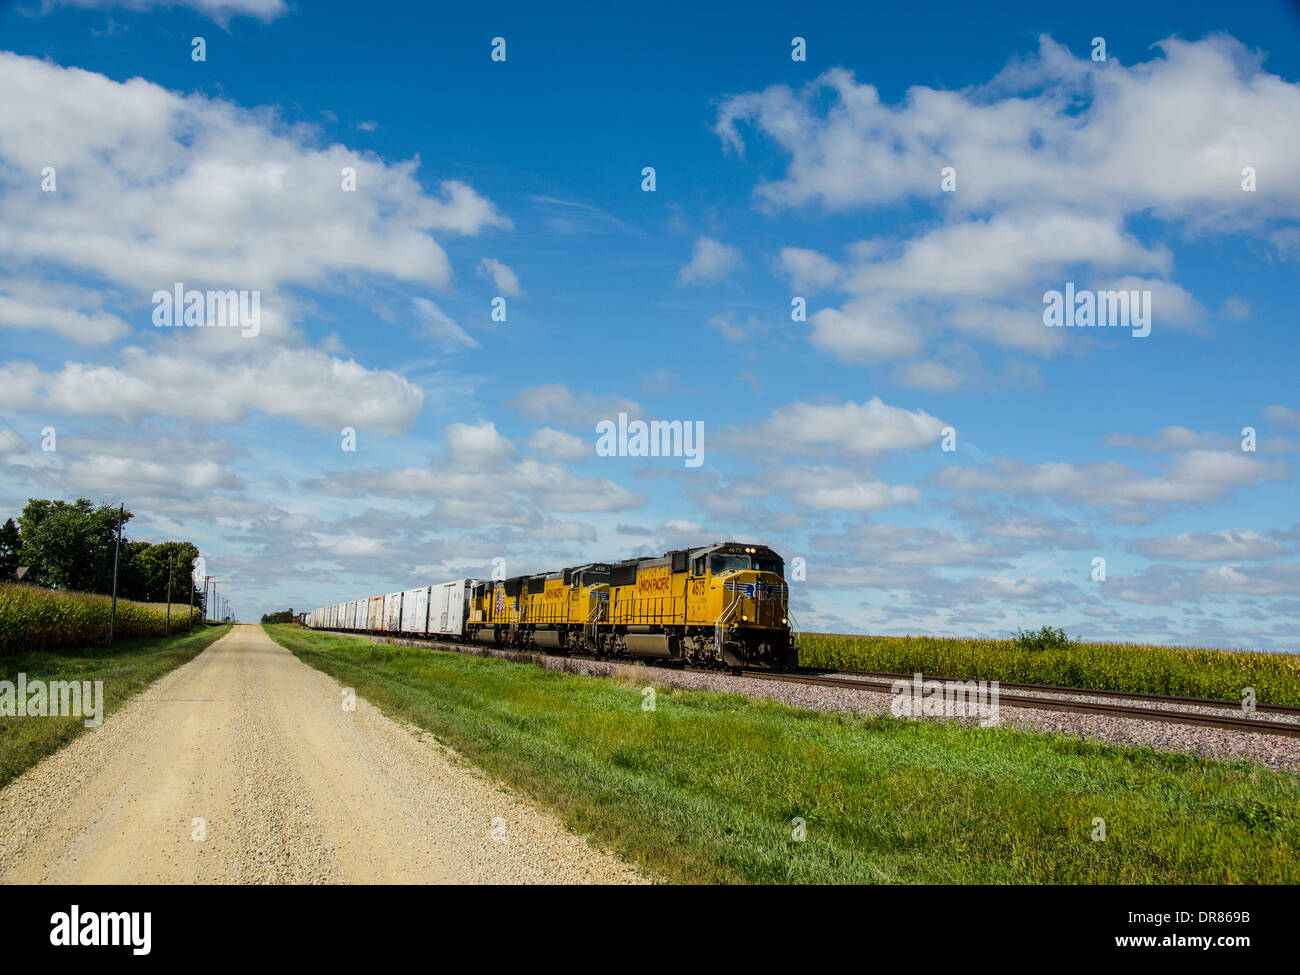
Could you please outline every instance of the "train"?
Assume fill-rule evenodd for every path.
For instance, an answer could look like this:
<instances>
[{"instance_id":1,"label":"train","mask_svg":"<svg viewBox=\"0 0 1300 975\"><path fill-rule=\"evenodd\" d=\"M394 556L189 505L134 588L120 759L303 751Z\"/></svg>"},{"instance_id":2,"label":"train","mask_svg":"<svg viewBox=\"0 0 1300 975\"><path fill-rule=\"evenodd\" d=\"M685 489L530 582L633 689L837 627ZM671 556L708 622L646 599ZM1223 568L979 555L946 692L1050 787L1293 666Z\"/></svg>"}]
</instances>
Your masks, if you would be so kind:
<instances>
[{"instance_id":1,"label":"train","mask_svg":"<svg viewBox=\"0 0 1300 975\"><path fill-rule=\"evenodd\" d=\"M791 619L783 559L768 546L740 542L719 542L698 548L672 550L660 556L639 557L611 563L594 562L541 573L492 580L460 579L321 607L301 615L303 625L313 629L420 637L558 654L589 654L600 658L671 662L718 669L788 669L797 664L798 638Z\"/></svg>"}]
</instances>

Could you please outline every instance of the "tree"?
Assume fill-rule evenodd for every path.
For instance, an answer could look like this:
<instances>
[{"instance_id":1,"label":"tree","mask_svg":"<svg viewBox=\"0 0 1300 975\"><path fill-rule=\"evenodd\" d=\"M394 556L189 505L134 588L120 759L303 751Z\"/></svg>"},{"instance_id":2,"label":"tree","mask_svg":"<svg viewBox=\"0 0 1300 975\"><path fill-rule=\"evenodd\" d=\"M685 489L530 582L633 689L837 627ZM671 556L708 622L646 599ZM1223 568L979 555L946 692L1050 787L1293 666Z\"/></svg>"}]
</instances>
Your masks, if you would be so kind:
<instances>
[{"instance_id":1,"label":"tree","mask_svg":"<svg viewBox=\"0 0 1300 975\"><path fill-rule=\"evenodd\" d=\"M88 499L78 499L73 505L57 500L30 499L19 518L21 540L20 563L30 566L28 578L43 585L64 589L105 593L111 591L115 537L118 529L119 509L109 505L96 506ZM126 511L122 516L123 524L131 519L132 514Z\"/></svg>"},{"instance_id":2,"label":"tree","mask_svg":"<svg viewBox=\"0 0 1300 975\"><path fill-rule=\"evenodd\" d=\"M18 566L22 564L19 557L21 549L21 537L19 529L13 518L8 518L0 528L0 580L13 580Z\"/></svg>"},{"instance_id":3,"label":"tree","mask_svg":"<svg viewBox=\"0 0 1300 975\"><path fill-rule=\"evenodd\" d=\"M189 587L193 587L192 566L199 553L197 547L188 542L169 541L157 544L139 542L123 543L122 564L119 570L119 595L123 598L149 602L165 602L168 595L168 581L170 572L172 602L185 603L189 601ZM201 588L195 591L201 596Z\"/></svg>"},{"instance_id":4,"label":"tree","mask_svg":"<svg viewBox=\"0 0 1300 975\"><path fill-rule=\"evenodd\" d=\"M96 505L83 498L72 504L57 500L29 499L16 525L11 518L0 530L0 578L12 577L12 566L25 565L30 569L23 579L49 587L107 594L112 591L114 554L119 512L112 505ZM169 575L173 603L188 604L192 588L199 604L203 587L193 585L193 564L200 552L191 542L171 541L154 544L123 537L119 554L118 598L148 602L162 602L167 599ZM123 524L132 518L131 511L124 512Z\"/></svg>"}]
</instances>

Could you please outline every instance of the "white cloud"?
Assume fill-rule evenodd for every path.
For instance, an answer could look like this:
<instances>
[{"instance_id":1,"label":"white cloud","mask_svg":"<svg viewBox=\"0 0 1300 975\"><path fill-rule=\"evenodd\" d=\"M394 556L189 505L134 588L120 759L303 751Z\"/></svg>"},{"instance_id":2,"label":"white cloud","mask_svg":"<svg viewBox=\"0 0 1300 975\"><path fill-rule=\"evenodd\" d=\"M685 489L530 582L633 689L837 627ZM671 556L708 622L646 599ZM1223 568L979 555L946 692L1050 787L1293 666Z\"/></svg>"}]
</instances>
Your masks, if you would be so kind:
<instances>
[{"instance_id":1,"label":"white cloud","mask_svg":"<svg viewBox=\"0 0 1300 975\"><path fill-rule=\"evenodd\" d=\"M789 154L785 177L758 187L758 199L775 208L816 202L835 210L893 202L904 198L935 199L943 166L957 168L957 192L946 195L951 206L974 212L996 204L1034 207L1061 205L1129 211L1154 207L1161 215L1216 220L1240 226L1287 214L1300 215L1300 185L1292 179L1273 185L1268 192L1242 193L1240 170L1249 165L1261 172L1287 172L1300 154L1300 87L1262 69L1260 59L1230 37L1214 35L1196 43L1171 38L1154 46L1164 55L1129 67L1113 59L1101 68L1043 36L1037 57L1021 62L986 86L954 92L914 86L897 107L883 103L875 86L857 82L850 72L833 68L797 92L782 84L727 99L720 108L715 129L728 146L743 151L740 123L749 123Z\"/></svg>"},{"instance_id":2,"label":"white cloud","mask_svg":"<svg viewBox=\"0 0 1300 975\"><path fill-rule=\"evenodd\" d=\"M483 258L478 267L478 275L491 279L495 287L500 294L508 296L518 296L522 294L517 275L505 264L494 258Z\"/></svg>"},{"instance_id":3,"label":"white cloud","mask_svg":"<svg viewBox=\"0 0 1300 975\"><path fill-rule=\"evenodd\" d=\"M464 462L479 468L491 467L513 462L518 459L514 446L496 430L495 424L490 421L482 421L476 424L452 423L444 431L450 457L457 462Z\"/></svg>"},{"instance_id":4,"label":"white cloud","mask_svg":"<svg viewBox=\"0 0 1300 975\"><path fill-rule=\"evenodd\" d=\"M1172 39L1157 45L1164 56L1131 67L1113 59L1100 67L1043 37L1037 56L1014 64L987 85L955 92L914 86L896 106L883 103L876 88L836 68L796 91L783 84L724 100L714 128L728 148L744 152L746 127L781 148L787 158L782 175L755 187L757 204L771 212L814 205L836 212L923 202L939 208L939 225L905 241L863 241L851 247L843 267L816 252L787 248L781 262L799 288L831 285L850 293L844 305L810 314L810 341L849 363L920 359L926 341L952 329L968 337L1046 357L1064 348L1068 335L1042 326L1042 293L1072 279L1080 289L1102 290L1117 282L1153 292L1153 329L1196 327L1206 313L1191 293L1172 281L1172 253L1164 246L1146 246L1128 229L1140 216L1180 222L1192 232L1267 231L1271 224L1300 215L1300 183L1290 180L1253 193L1241 192L1241 169L1287 173L1300 155L1300 129L1287 121L1300 116L1300 87L1262 69L1261 60L1229 37L1216 35L1195 43ZM952 389L978 362L955 370L899 370L899 379L922 388ZM950 165L958 171L956 193L941 192L940 171Z\"/></svg>"},{"instance_id":5,"label":"white cloud","mask_svg":"<svg viewBox=\"0 0 1300 975\"><path fill-rule=\"evenodd\" d=\"M134 497L160 497L176 491L208 491L220 489L239 489L245 483L226 466L207 460L177 463L135 458L131 459L95 454L71 458L64 466L64 474L75 483L93 485L96 491Z\"/></svg>"},{"instance_id":6,"label":"white cloud","mask_svg":"<svg viewBox=\"0 0 1300 975\"><path fill-rule=\"evenodd\" d=\"M1108 446L1128 447L1157 452L1203 448L1227 449L1241 441L1224 434L1209 432L1197 432L1181 426L1170 426L1161 429L1155 437L1141 437L1131 434L1112 434L1107 436L1104 441Z\"/></svg>"},{"instance_id":7,"label":"white cloud","mask_svg":"<svg viewBox=\"0 0 1300 975\"><path fill-rule=\"evenodd\" d=\"M867 559L885 563L930 566L962 566L984 563L999 555L998 548L983 542L962 538L948 531L881 524L862 526L854 534L854 548Z\"/></svg>"},{"instance_id":8,"label":"white cloud","mask_svg":"<svg viewBox=\"0 0 1300 975\"><path fill-rule=\"evenodd\" d=\"M767 471L762 479L763 488L774 489L797 510L801 520L805 518L807 510L832 510L866 512L918 501L921 497L919 490L911 485L891 485L868 475L824 465L784 467ZM725 513L733 508L737 497L756 494L760 490L757 485L748 492L735 490L726 497L718 498L713 510Z\"/></svg>"},{"instance_id":9,"label":"white cloud","mask_svg":"<svg viewBox=\"0 0 1300 975\"><path fill-rule=\"evenodd\" d=\"M718 330L727 341L734 342L751 341L757 336L769 331L768 326L755 316L750 315L744 324L733 322L734 312L728 311L711 317L706 321L707 325Z\"/></svg>"},{"instance_id":10,"label":"white cloud","mask_svg":"<svg viewBox=\"0 0 1300 975\"><path fill-rule=\"evenodd\" d=\"M6 92L6 111L0 115L0 182L6 210L6 233L0 237L0 254L11 272L49 265L110 281L137 295L136 303L148 311L148 296L179 281L190 287L274 290L281 285L337 286L340 274L362 273L438 287L450 282L451 266L433 231L464 234L510 225L492 203L461 182L445 180L434 197L416 180L417 161L390 164L339 145L317 146L311 127L289 127L268 110L249 110L198 95L180 95L138 78L118 83L101 75L9 53L0 53L0 89ZM57 170L56 193L12 192L48 166ZM358 192L343 192L341 172L346 166L356 170Z\"/></svg>"},{"instance_id":11,"label":"white cloud","mask_svg":"<svg viewBox=\"0 0 1300 975\"><path fill-rule=\"evenodd\" d=\"M215 423L234 422L255 408L272 415L290 417L312 427L338 431L343 425L383 433L396 433L412 424L423 402L423 391L395 372L367 370L354 361L337 359L315 350L279 348L244 363L199 358L187 352L151 354L137 347L125 348L121 367L67 363L59 371L43 372L31 363L13 362L0 366L0 405L13 410L114 417L128 423L147 417L187 416Z\"/></svg>"},{"instance_id":12,"label":"white cloud","mask_svg":"<svg viewBox=\"0 0 1300 975\"><path fill-rule=\"evenodd\" d=\"M47 332L83 345L96 346L119 340L130 332L130 327L119 316L103 311L95 297L80 291L36 282L0 281L0 327Z\"/></svg>"},{"instance_id":13,"label":"white cloud","mask_svg":"<svg viewBox=\"0 0 1300 975\"><path fill-rule=\"evenodd\" d=\"M1136 575L1111 577L1107 584L1107 591L1112 597L1130 602L1152 605L1166 605L1183 602L1202 602L1206 595L1236 595L1256 598L1300 595L1300 562L1274 562L1266 565L1248 567L1239 565L1213 566L1198 570L1190 570L1178 566L1156 565Z\"/></svg>"},{"instance_id":14,"label":"white cloud","mask_svg":"<svg viewBox=\"0 0 1300 975\"><path fill-rule=\"evenodd\" d=\"M1170 536L1136 539L1129 543L1129 550L1153 559L1206 562L1273 559L1285 553L1285 545L1249 530L1223 530L1219 531L1196 533L1186 532Z\"/></svg>"},{"instance_id":15,"label":"white cloud","mask_svg":"<svg viewBox=\"0 0 1300 975\"><path fill-rule=\"evenodd\" d=\"M701 236L695 242L692 257L690 262L679 271L679 280L683 283L706 283L720 281L740 264L740 252L734 246L723 243L713 238Z\"/></svg>"},{"instance_id":16,"label":"white cloud","mask_svg":"<svg viewBox=\"0 0 1300 975\"><path fill-rule=\"evenodd\" d=\"M1287 477L1289 468L1279 461L1263 461L1240 452L1194 449L1176 458L1157 476L1148 476L1125 464L1107 462L1079 465L1060 462L1027 465L1005 458L983 468L947 467L937 474L938 486L955 491L996 491L1053 496L1061 500L1091 506L1130 506L1135 505L1201 503L1220 499L1238 487L1252 486Z\"/></svg>"},{"instance_id":17,"label":"white cloud","mask_svg":"<svg viewBox=\"0 0 1300 975\"><path fill-rule=\"evenodd\" d=\"M1271 423L1284 426L1300 426L1300 410L1280 405L1270 405L1263 410L1263 417Z\"/></svg>"},{"instance_id":18,"label":"white cloud","mask_svg":"<svg viewBox=\"0 0 1300 975\"><path fill-rule=\"evenodd\" d=\"M602 420L615 420L620 412L627 412L631 418L642 414L642 408L635 402L620 396L598 396L586 391L575 394L562 382L525 388L507 404L516 409L525 417L538 422L553 421L593 430L596 423Z\"/></svg>"},{"instance_id":19,"label":"white cloud","mask_svg":"<svg viewBox=\"0 0 1300 975\"><path fill-rule=\"evenodd\" d=\"M729 440L734 443L756 446L779 453L816 453L839 451L870 455L889 450L922 448L936 442L946 424L922 410L911 411L885 404L877 396L864 403L820 404L797 402L778 408L758 426L730 431Z\"/></svg>"},{"instance_id":20,"label":"white cloud","mask_svg":"<svg viewBox=\"0 0 1300 975\"><path fill-rule=\"evenodd\" d=\"M571 434L548 427L541 427L528 440L529 447L538 453L545 454L562 461L580 461L593 457L593 448L591 443Z\"/></svg>"},{"instance_id":21,"label":"white cloud","mask_svg":"<svg viewBox=\"0 0 1300 975\"><path fill-rule=\"evenodd\" d=\"M800 503L814 509L833 509L855 511L872 511L899 504L912 502L920 499L920 492L912 485L890 485L880 481L859 481L854 483L837 485L811 483L795 491L794 497Z\"/></svg>"},{"instance_id":22,"label":"white cloud","mask_svg":"<svg viewBox=\"0 0 1300 975\"><path fill-rule=\"evenodd\" d=\"M966 384L968 380L966 374L957 369L936 361L922 361L901 364L893 373L895 379L905 387L924 390L928 392L948 392Z\"/></svg>"},{"instance_id":23,"label":"white cloud","mask_svg":"<svg viewBox=\"0 0 1300 975\"><path fill-rule=\"evenodd\" d=\"M71 6L84 8L105 9L122 8L139 11L148 9L186 7L204 15L223 25L236 16L248 16L268 22L288 11L286 0L43 0L42 7L47 10L56 6Z\"/></svg>"},{"instance_id":24,"label":"white cloud","mask_svg":"<svg viewBox=\"0 0 1300 975\"><path fill-rule=\"evenodd\" d=\"M813 291L828 287L835 283L841 272L840 265L816 251L794 247L786 247L781 250L779 257L780 266L790 277L792 286L796 291L805 292Z\"/></svg>"},{"instance_id":25,"label":"white cloud","mask_svg":"<svg viewBox=\"0 0 1300 975\"><path fill-rule=\"evenodd\" d=\"M447 449L445 461L431 466L332 472L305 485L323 494L341 497L373 496L405 499L426 498L436 499L439 521L478 527L486 525L530 525L554 512L614 512L639 507L645 499L607 479L583 477L559 465L518 459L512 444L497 432L493 423L487 422L476 424L451 424L446 430Z\"/></svg>"},{"instance_id":26,"label":"white cloud","mask_svg":"<svg viewBox=\"0 0 1300 975\"><path fill-rule=\"evenodd\" d=\"M419 313L433 335L443 343L440 347L445 348L445 344L469 348L481 348L480 343L471 336L438 306L429 299L417 297L412 300Z\"/></svg>"}]
</instances>

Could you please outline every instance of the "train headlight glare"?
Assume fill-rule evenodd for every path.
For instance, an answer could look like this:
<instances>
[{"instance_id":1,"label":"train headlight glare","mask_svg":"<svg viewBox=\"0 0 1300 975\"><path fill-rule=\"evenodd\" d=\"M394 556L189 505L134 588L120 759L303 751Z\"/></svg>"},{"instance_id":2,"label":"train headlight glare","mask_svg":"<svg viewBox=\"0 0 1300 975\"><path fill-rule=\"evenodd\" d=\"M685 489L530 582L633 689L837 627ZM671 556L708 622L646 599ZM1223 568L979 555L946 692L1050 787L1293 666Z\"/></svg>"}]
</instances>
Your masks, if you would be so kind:
<instances>
[{"instance_id":1,"label":"train headlight glare","mask_svg":"<svg viewBox=\"0 0 1300 975\"><path fill-rule=\"evenodd\" d=\"M782 618L782 620L781 621L783 625L788 623L788 622L787 618Z\"/></svg>"},{"instance_id":2,"label":"train headlight glare","mask_svg":"<svg viewBox=\"0 0 1300 975\"><path fill-rule=\"evenodd\" d=\"M747 622L748 622L748 616L746 615L742 615L742 621Z\"/></svg>"}]
</instances>

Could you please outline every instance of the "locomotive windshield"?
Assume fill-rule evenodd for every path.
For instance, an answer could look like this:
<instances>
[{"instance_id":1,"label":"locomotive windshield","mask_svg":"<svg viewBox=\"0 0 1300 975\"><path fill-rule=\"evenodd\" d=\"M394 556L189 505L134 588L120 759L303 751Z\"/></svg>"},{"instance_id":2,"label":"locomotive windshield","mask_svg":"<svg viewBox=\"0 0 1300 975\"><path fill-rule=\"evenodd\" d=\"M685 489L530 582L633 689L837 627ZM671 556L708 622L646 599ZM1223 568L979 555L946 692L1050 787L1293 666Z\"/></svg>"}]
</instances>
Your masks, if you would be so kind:
<instances>
[{"instance_id":1,"label":"locomotive windshield","mask_svg":"<svg viewBox=\"0 0 1300 975\"><path fill-rule=\"evenodd\" d=\"M749 568L751 562L747 556L725 555L715 555L710 559L711 573L716 574Z\"/></svg>"},{"instance_id":2,"label":"locomotive windshield","mask_svg":"<svg viewBox=\"0 0 1300 975\"><path fill-rule=\"evenodd\" d=\"M710 560L710 566L712 573L716 574L752 568L761 572L768 572L783 576L783 564L779 559L767 557L752 557L745 555L713 555Z\"/></svg>"}]
</instances>

